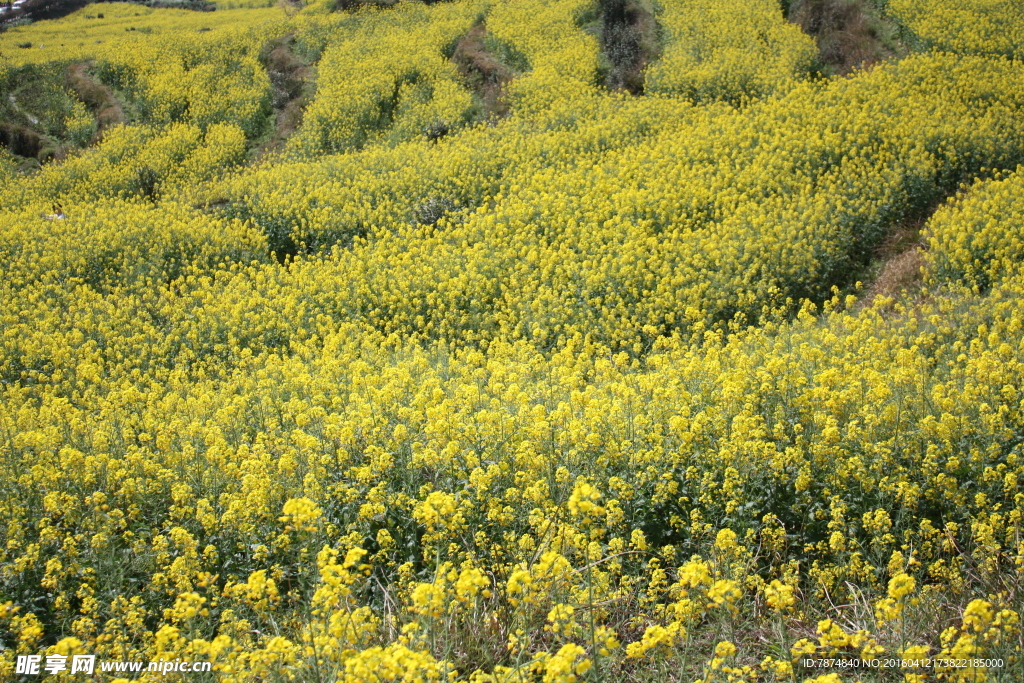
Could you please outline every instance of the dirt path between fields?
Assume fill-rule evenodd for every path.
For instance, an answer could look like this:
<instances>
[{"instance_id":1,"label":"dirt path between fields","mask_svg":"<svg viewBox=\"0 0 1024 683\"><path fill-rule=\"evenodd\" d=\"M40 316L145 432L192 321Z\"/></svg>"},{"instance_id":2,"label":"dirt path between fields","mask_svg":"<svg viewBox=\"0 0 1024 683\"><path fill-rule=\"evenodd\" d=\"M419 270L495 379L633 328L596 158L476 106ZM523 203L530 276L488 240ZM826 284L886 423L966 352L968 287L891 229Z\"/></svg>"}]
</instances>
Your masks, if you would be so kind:
<instances>
[{"instance_id":1,"label":"dirt path between fields","mask_svg":"<svg viewBox=\"0 0 1024 683\"><path fill-rule=\"evenodd\" d=\"M90 65L86 63L76 63L69 66L66 75L66 85L81 101L87 105L97 119L97 130L89 144L94 144L102 139L103 133L108 129L127 122L122 105L109 87L93 79L89 72Z\"/></svg>"},{"instance_id":2,"label":"dirt path between fields","mask_svg":"<svg viewBox=\"0 0 1024 683\"><path fill-rule=\"evenodd\" d=\"M282 38L269 43L261 53L260 58L270 77L272 89L272 106L275 112L273 135L257 148L256 161L270 153L282 150L285 142L301 125L305 109L315 92L315 68L307 64L293 52L294 34L288 34Z\"/></svg>"},{"instance_id":3,"label":"dirt path between fields","mask_svg":"<svg viewBox=\"0 0 1024 683\"><path fill-rule=\"evenodd\" d=\"M0 120L0 145L8 149L12 154L26 158L36 159L40 163L53 159L63 159L66 153L65 148L46 134L35 129L40 125L40 120L20 106L14 94L10 92L8 99L14 111L25 117L32 127L28 127Z\"/></svg>"},{"instance_id":4,"label":"dirt path between fields","mask_svg":"<svg viewBox=\"0 0 1024 683\"><path fill-rule=\"evenodd\" d=\"M504 86L516 76L515 71L490 52L487 45L487 31L485 22L479 20L457 43L451 57L452 61L470 89L477 94L482 104L484 119L490 119L503 117L509 114L509 107L504 97Z\"/></svg>"},{"instance_id":5,"label":"dirt path between fields","mask_svg":"<svg viewBox=\"0 0 1024 683\"><path fill-rule=\"evenodd\" d=\"M884 60L905 56L909 50L902 41L899 29L882 11L864 0L794 0L790 3L787 18L801 27L803 31L814 38L819 48L819 60L826 73L845 75L859 68L869 67Z\"/></svg>"},{"instance_id":6,"label":"dirt path between fields","mask_svg":"<svg viewBox=\"0 0 1024 683\"><path fill-rule=\"evenodd\" d=\"M605 85L612 90L624 90L634 95L642 95L644 91L644 72L647 65L660 57L660 42L658 25L653 13L643 0L600 0L601 27L600 38L603 51L610 65Z\"/></svg>"}]
</instances>

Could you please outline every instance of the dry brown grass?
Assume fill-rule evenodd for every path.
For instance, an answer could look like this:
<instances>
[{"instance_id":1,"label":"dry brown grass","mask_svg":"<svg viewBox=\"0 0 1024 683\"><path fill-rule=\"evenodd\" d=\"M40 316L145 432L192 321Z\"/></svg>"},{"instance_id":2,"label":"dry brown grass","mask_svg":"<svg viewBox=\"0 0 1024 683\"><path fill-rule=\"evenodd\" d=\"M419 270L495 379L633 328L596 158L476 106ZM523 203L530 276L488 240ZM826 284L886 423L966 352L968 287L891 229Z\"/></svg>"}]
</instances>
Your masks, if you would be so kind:
<instances>
[{"instance_id":1,"label":"dry brown grass","mask_svg":"<svg viewBox=\"0 0 1024 683\"><path fill-rule=\"evenodd\" d=\"M889 236L875 251L875 266L872 270L875 274L867 284L865 293L861 300L861 306L870 306L877 297L887 297L897 300L917 299L923 285L924 245L921 236L923 221L901 227L893 232Z\"/></svg>"},{"instance_id":2,"label":"dry brown grass","mask_svg":"<svg viewBox=\"0 0 1024 683\"><path fill-rule=\"evenodd\" d=\"M817 41L820 60L826 71L842 75L847 74L859 68L870 66L886 59L901 56L902 51L887 34L886 22L863 0L799 0L790 7L789 18Z\"/></svg>"},{"instance_id":3,"label":"dry brown grass","mask_svg":"<svg viewBox=\"0 0 1024 683\"><path fill-rule=\"evenodd\" d=\"M94 80L89 73L89 65L85 63L75 63L68 67L65 80L66 86L84 103L90 108L97 120L97 130L90 144L98 142L102 137L104 131L116 125L125 123L126 119L122 106L110 88Z\"/></svg>"},{"instance_id":4,"label":"dry brown grass","mask_svg":"<svg viewBox=\"0 0 1024 683\"><path fill-rule=\"evenodd\" d=\"M478 21L456 45L451 58L468 86L476 92L482 103L485 118L492 119L506 116L509 112L509 106L504 97L504 87L515 75L514 71L489 52L486 45L487 30L484 21Z\"/></svg>"}]
</instances>

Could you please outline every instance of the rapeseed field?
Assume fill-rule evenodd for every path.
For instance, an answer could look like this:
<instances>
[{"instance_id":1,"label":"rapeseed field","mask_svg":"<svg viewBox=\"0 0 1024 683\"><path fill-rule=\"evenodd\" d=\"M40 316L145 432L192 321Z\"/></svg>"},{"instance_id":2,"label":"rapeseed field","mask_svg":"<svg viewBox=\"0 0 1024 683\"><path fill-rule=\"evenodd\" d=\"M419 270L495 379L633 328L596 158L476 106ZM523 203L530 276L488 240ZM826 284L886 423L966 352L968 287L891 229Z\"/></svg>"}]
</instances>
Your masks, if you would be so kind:
<instances>
[{"instance_id":1,"label":"rapeseed field","mask_svg":"<svg viewBox=\"0 0 1024 683\"><path fill-rule=\"evenodd\" d=\"M891 59L829 77L812 38L785 17L804 0L458 0L440 3L240 1L202 12L105 2L0 34L0 680L411 683L1011 682L1024 680L1024 74L1024 11L1008 0L880 0L871 6L899 38ZM642 41L611 45L642 19L657 28L658 53L642 54L643 95L607 88L611 49L643 51ZM484 90L501 93L502 111L487 107Z\"/></svg>"}]
</instances>

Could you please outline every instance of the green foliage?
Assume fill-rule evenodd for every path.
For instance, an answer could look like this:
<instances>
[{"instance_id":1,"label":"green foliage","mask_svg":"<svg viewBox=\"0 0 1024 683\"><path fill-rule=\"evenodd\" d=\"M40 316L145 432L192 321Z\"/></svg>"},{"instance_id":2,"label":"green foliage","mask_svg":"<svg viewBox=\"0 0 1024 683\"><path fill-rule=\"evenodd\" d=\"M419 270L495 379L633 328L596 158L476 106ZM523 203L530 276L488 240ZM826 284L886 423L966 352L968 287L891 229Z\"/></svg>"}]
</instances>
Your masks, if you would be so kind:
<instances>
[{"instance_id":1,"label":"green foliage","mask_svg":"<svg viewBox=\"0 0 1024 683\"><path fill-rule=\"evenodd\" d=\"M40 65L30 64L0 71L0 116L5 124L19 126L56 140L66 140L80 145L84 139L88 139L87 129L94 124L84 106L64 86L64 75L66 64L58 62Z\"/></svg>"}]
</instances>

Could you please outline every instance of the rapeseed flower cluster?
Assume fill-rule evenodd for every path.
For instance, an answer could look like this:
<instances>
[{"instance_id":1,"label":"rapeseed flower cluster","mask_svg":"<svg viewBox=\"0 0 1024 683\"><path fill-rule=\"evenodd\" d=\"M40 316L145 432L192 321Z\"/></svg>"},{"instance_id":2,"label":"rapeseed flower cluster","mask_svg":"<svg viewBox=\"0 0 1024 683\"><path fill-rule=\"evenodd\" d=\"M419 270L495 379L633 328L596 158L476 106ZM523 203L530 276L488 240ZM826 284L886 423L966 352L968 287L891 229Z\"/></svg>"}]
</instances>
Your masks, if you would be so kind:
<instances>
[{"instance_id":1,"label":"rapeseed flower cluster","mask_svg":"<svg viewBox=\"0 0 1024 683\"><path fill-rule=\"evenodd\" d=\"M927 226L928 251L927 256L931 272L936 280L964 281L981 289L987 289L996 283L1020 273L1020 257L1024 250L1020 225L1024 222L1024 206L1020 200L1024 177L1019 171L989 181L977 183L937 211Z\"/></svg>"},{"instance_id":2,"label":"rapeseed flower cluster","mask_svg":"<svg viewBox=\"0 0 1024 683\"><path fill-rule=\"evenodd\" d=\"M889 0L888 10L928 47L940 50L970 54L996 55L1019 60L1024 58L1024 12L1019 3L1009 0Z\"/></svg>"},{"instance_id":3,"label":"rapeseed flower cluster","mask_svg":"<svg viewBox=\"0 0 1024 683\"><path fill-rule=\"evenodd\" d=\"M487 15L487 29L498 39L509 45L527 60L529 71L508 85L508 94L516 107L524 113L541 113L558 103L577 112L592 103L597 92L596 84L601 66L599 46L595 36L582 30L578 21L593 5L585 0L526 0L522 2L496 4Z\"/></svg>"},{"instance_id":4,"label":"rapeseed flower cluster","mask_svg":"<svg viewBox=\"0 0 1024 683\"><path fill-rule=\"evenodd\" d=\"M352 17L333 20L342 30L331 32L321 47L322 55L318 63L316 97L305 113L302 129L290 141L291 149L304 156L345 151L371 144L395 144L424 136L432 129L445 131L459 127L472 117L472 97L460 84L456 67L444 58L444 52L466 32L483 8L479 2L460 2L430 6L410 2L399 12L367 11Z\"/></svg>"},{"instance_id":5,"label":"rapeseed flower cluster","mask_svg":"<svg viewBox=\"0 0 1024 683\"><path fill-rule=\"evenodd\" d=\"M14 65L91 60L102 54L123 53L125 59L130 59L129 53L140 50L149 54L153 41L171 37L189 41L208 33L207 39L213 39L218 32L233 33L233 29L283 21L280 10L264 6L203 13L177 9L156 9L134 3L112 2L103 4L102 8L86 7L61 18L12 27L0 35L0 72ZM32 43L31 49L17 48L17 44Z\"/></svg>"},{"instance_id":6,"label":"rapeseed flower cluster","mask_svg":"<svg viewBox=\"0 0 1024 683\"><path fill-rule=\"evenodd\" d=\"M319 2L291 16L278 9L220 10L211 17L111 4L110 21L59 59L85 60L134 115L92 147L26 176L0 152L0 488L5 492L0 562L0 677L12 678L17 655L89 652L111 660L210 660L220 680L569 682L686 675L707 681L805 680L805 655L969 659L982 663L934 671L939 680L979 680L1021 670L1019 602L1024 563L1020 390L1024 376L1020 211L1024 154L1024 69L995 51L947 47L836 80L808 78L809 43L773 5L681 2L665 5L666 59L648 71L651 97L631 98L599 88L600 42L578 24L591 7L577 0L525 0L506 3L410 4L335 13ZM490 35L528 64L507 88L510 116L473 125L470 94L446 55L483 14ZM917 221L950 196L925 224L924 292L918 300L857 302L851 278L895 225ZM269 124L273 82L263 48L285 42L316 64L316 95L282 154L247 163ZM57 35L89 22L85 10L57 22L17 28L18 35ZM13 53L4 44L0 69L55 59L48 49ZM763 32L763 46L739 50L740 37Z\"/></svg>"},{"instance_id":7,"label":"rapeseed flower cluster","mask_svg":"<svg viewBox=\"0 0 1024 683\"><path fill-rule=\"evenodd\" d=\"M724 100L736 102L784 91L809 75L815 63L817 51L813 40L784 18L780 4L771 0L758 0L740 4L723 0L675 0L664 3L660 21L667 34L663 57L646 71L646 87L649 92L675 95L702 101Z\"/></svg>"}]
</instances>

